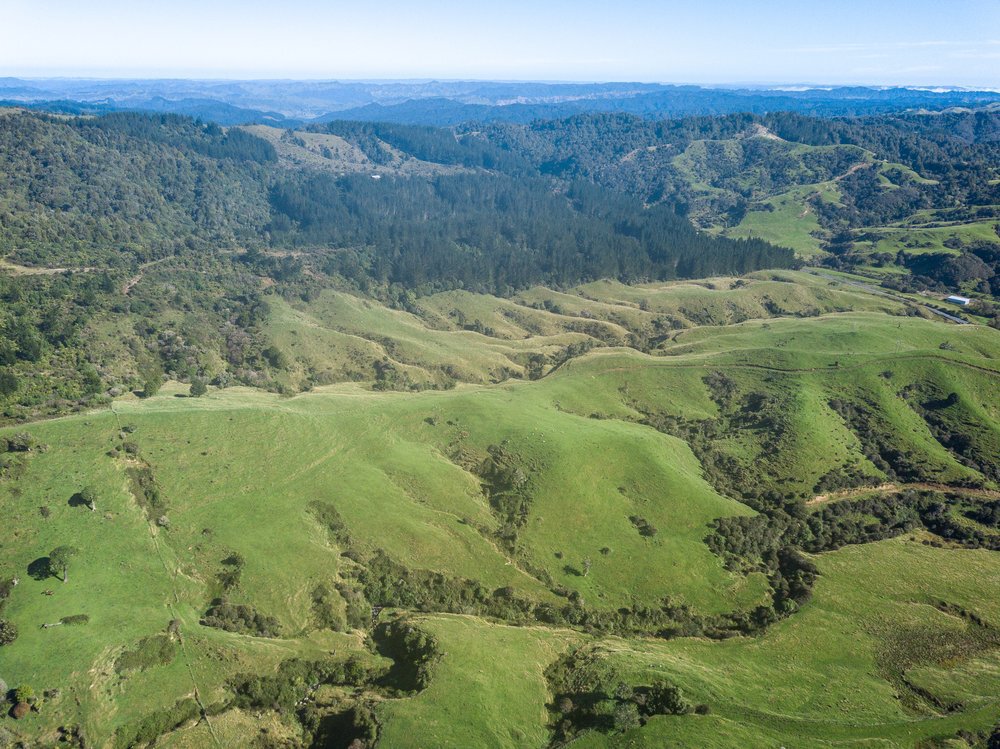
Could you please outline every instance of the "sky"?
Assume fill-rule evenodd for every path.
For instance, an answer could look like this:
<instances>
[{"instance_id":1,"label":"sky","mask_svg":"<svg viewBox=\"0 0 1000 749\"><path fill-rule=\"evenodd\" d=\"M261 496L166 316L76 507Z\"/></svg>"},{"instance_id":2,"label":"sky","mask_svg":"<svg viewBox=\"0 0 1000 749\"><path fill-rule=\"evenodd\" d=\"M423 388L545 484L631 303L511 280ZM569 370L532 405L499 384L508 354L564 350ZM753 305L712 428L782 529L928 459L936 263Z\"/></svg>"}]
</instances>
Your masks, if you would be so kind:
<instances>
[{"instance_id":1,"label":"sky","mask_svg":"<svg viewBox=\"0 0 1000 749\"><path fill-rule=\"evenodd\" d=\"M711 84L760 83L943 85L1000 88L1000 0L742 0L655 1L643 0L446 0L345 2L329 0L0 0L0 76L373 79L460 79L665 82Z\"/></svg>"}]
</instances>

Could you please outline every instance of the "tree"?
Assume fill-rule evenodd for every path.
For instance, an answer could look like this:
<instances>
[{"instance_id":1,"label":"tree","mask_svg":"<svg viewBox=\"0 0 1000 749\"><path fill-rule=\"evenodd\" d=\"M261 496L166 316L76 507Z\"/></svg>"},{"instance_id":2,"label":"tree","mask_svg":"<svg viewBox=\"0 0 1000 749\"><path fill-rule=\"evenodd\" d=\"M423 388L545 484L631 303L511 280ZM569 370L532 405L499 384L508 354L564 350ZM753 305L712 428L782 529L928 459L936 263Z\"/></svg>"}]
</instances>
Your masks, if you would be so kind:
<instances>
[{"instance_id":1,"label":"tree","mask_svg":"<svg viewBox=\"0 0 1000 749\"><path fill-rule=\"evenodd\" d=\"M84 393L88 395L92 395L102 392L103 384L99 374L93 366L89 365L85 365L80 369L81 377L81 383Z\"/></svg>"},{"instance_id":2,"label":"tree","mask_svg":"<svg viewBox=\"0 0 1000 749\"><path fill-rule=\"evenodd\" d=\"M19 380L13 372L6 371L0 371L0 396L9 396L14 394L19 388Z\"/></svg>"},{"instance_id":3,"label":"tree","mask_svg":"<svg viewBox=\"0 0 1000 749\"><path fill-rule=\"evenodd\" d=\"M142 396L147 398L153 396L157 393L163 382L164 375L162 366L159 360L155 358L150 358L139 367L139 375L143 384Z\"/></svg>"},{"instance_id":4,"label":"tree","mask_svg":"<svg viewBox=\"0 0 1000 749\"><path fill-rule=\"evenodd\" d=\"M61 575L63 584L68 580L68 567L71 559L78 554L79 550L74 547L68 546L61 546L52 550L49 554L49 564L52 569Z\"/></svg>"},{"instance_id":5,"label":"tree","mask_svg":"<svg viewBox=\"0 0 1000 749\"><path fill-rule=\"evenodd\" d=\"M677 715L690 713L692 709L691 705L684 697L679 688L665 681L658 681L650 689L646 703L646 709L651 714Z\"/></svg>"},{"instance_id":6,"label":"tree","mask_svg":"<svg viewBox=\"0 0 1000 749\"><path fill-rule=\"evenodd\" d=\"M96 511L96 504L97 494L94 488L89 485L80 491L79 498L91 511Z\"/></svg>"},{"instance_id":7,"label":"tree","mask_svg":"<svg viewBox=\"0 0 1000 749\"><path fill-rule=\"evenodd\" d=\"M592 561L589 557L585 557L583 561L583 576L586 577L589 573L592 566Z\"/></svg>"},{"instance_id":8,"label":"tree","mask_svg":"<svg viewBox=\"0 0 1000 749\"><path fill-rule=\"evenodd\" d=\"M18 638L18 629L14 623L5 619L0 619L0 646L12 644Z\"/></svg>"},{"instance_id":9,"label":"tree","mask_svg":"<svg viewBox=\"0 0 1000 749\"><path fill-rule=\"evenodd\" d=\"M204 378L196 377L192 379L190 387L190 397L199 397L203 395L207 392L207 384Z\"/></svg>"},{"instance_id":10,"label":"tree","mask_svg":"<svg viewBox=\"0 0 1000 749\"><path fill-rule=\"evenodd\" d=\"M612 716L615 728L618 732L624 732L638 727L642 724L638 708L634 702L627 701L625 702L618 702L615 707Z\"/></svg>"}]
</instances>

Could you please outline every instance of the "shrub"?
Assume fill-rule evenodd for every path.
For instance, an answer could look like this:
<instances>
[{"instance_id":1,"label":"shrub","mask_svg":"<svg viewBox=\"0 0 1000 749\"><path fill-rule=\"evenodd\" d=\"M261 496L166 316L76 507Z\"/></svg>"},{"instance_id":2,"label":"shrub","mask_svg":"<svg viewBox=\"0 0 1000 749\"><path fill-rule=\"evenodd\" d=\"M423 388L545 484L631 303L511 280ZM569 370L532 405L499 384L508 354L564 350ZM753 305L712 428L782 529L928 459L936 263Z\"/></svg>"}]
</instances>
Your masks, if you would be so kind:
<instances>
[{"instance_id":1,"label":"shrub","mask_svg":"<svg viewBox=\"0 0 1000 749\"><path fill-rule=\"evenodd\" d=\"M18 629L14 623L5 619L0 619L0 646L12 644L18 637Z\"/></svg>"},{"instance_id":2,"label":"shrub","mask_svg":"<svg viewBox=\"0 0 1000 749\"><path fill-rule=\"evenodd\" d=\"M171 731L200 716L200 709L196 701L190 698L185 698L169 708L150 714L137 723L121 727L116 731L114 745L115 749L127 749L131 747L151 745L162 735Z\"/></svg>"},{"instance_id":3,"label":"shrub","mask_svg":"<svg viewBox=\"0 0 1000 749\"><path fill-rule=\"evenodd\" d=\"M207 383L203 378L197 377L192 379L190 387L190 395L193 397L199 397L203 395L207 392Z\"/></svg>"},{"instance_id":4,"label":"shrub","mask_svg":"<svg viewBox=\"0 0 1000 749\"><path fill-rule=\"evenodd\" d=\"M157 665L167 665L176 657L177 645L171 637L165 634L160 634L141 639L132 649L124 651L115 661L115 669L117 673L123 674L129 671L143 671Z\"/></svg>"}]
</instances>

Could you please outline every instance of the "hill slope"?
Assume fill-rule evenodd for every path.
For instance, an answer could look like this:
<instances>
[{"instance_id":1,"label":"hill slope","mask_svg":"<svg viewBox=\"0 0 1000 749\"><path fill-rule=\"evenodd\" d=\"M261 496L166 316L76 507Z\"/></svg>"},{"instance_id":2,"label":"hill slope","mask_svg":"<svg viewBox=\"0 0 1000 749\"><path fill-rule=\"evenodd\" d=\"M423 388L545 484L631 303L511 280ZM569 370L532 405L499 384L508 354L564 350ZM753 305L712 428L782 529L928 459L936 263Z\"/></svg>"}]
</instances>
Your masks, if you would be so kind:
<instances>
[{"instance_id":1,"label":"hill slope","mask_svg":"<svg viewBox=\"0 0 1000 749\"><path fill-rule=\"evenodd\" d=\"M504 746L663 744L730 746L763 743L915 746L920 740L988 729L1000 713L995 687L1000 627L989 592L998 580L997 532L970 515L998 488L1000 347L995 330L900 316L901 305L794 273L787 278L635 287L594 283L568 295L535 288L517 302L454 292L425 298L414 314L324 296L280 314L304 316L293 326L315 370L327 335L356 336L379 314L413 376L457 355L487 373L493 359L553 346L575 318L633 335L654 315L677 314L682 327L646 353L614 346L540 366L540 379L403 394L335 384L290 398L235 387L186 398L171 384L154 398L119 398L111 409L32 424L6 458L0 498L11 532L0 550L1 568L21 578L3 603L21 635L0 651L0 677L51 692L28 719L5 727L42 741L73 724L97 746L164 734L165 746L239 745L248 730L333 747L378 734L381 746L462 746L486 740ZM711 713L663 716L638 696L664 678ZM460 329L449 309L477 315L483 328L506 322L508 340ZM869 487L869 498L808 505L815 495L853 486ZM74 545L65 584L49 551ZM429 321L440 328L409 339L424 346L404 355L407 332ZM78 498L89 486L95 510ZM874 489L891 481L913 490Z\"/></svg>"}]
</instances>

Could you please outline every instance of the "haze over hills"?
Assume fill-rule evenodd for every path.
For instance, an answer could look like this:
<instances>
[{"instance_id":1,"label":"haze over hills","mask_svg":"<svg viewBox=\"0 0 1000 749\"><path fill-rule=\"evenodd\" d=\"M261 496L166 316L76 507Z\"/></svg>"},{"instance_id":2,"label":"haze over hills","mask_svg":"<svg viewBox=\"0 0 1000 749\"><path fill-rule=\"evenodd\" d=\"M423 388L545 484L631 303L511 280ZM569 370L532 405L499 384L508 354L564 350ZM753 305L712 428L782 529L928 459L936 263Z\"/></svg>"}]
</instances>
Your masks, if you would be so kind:
<instances>
[{"instance_id":1,"label":"haze over hills","mask_svg":"<svg viewBox=\"0 0 1000 749\"><path fill-rule=\"evenodd\" d=\"M185 114L229 125L259 123L290 125L339 119L398 122L444 126L470 121L504 121L524 123L537 119L552 119L585 112L627 112L651 118L754 112L794 111L825 116L859 115L916 110L938 111L956 107L978 107L1000 104L1000 93L989 90L976 91L957 87L881 87L788 85L732 88L669 85L650 83L556 83L469 81L396 81L154 80L32 79L0 78L0 101L83 111L109 111L129 109Z\"/></svg>"}]
</instances>

